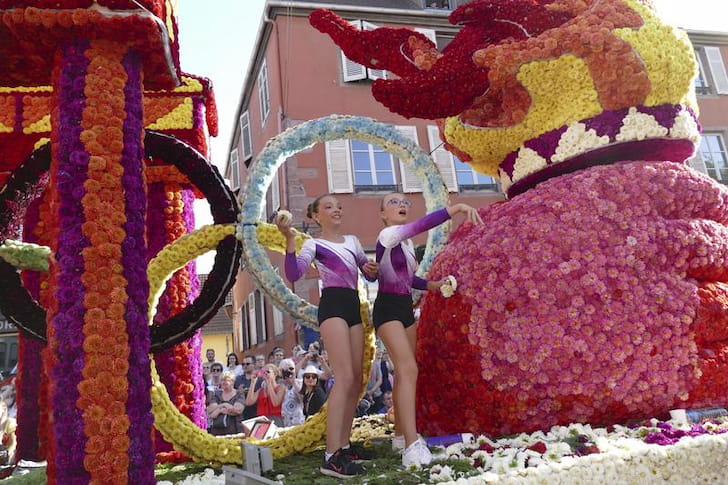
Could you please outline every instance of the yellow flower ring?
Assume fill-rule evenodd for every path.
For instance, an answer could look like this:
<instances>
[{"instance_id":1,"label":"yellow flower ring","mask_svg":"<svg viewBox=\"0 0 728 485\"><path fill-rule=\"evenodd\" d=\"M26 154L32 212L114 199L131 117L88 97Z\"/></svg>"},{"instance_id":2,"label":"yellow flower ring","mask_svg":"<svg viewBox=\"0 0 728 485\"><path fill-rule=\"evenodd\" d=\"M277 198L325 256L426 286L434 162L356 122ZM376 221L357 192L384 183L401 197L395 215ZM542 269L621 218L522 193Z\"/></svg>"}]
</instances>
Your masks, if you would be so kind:
<instances>
[{"instance_id":1,"label":"yellow flower ring","mask_svg":"<svg viewBox=\"0 0 728 485\"><path fill-rule=\"evenodd\" d=\"M166 441L195 460L234 464L242 464L241 442L247 442L269 447L275 459L295 453L310 451L321 444L325 438L327 405L301 425L283 430L278 438L262 441L238 435L222 437L214 436L199 428L175 407L164 385L160 380L151 358L152 382L151 396L155 425ZM213 225L201 228L169 244L150 261L147 272L150 285L149 304L151 321L159 296L164 290L165 281L178 269L182 267L189 261L215 248L219 242L235 232L233 225ZM365 329L365 346L362 391L368 379L374 355L375 334L372 325L366 324ZM266 224L259 229L260 237L270 248L282 252L285 248L283 238L274 226ZM362 298L361 312L363 321L368 322L369 305L366 298ZM299 246L307 236L297 233L297 242ZM274 237L273 230L281 237Z\"/></svg>"},{"instance_id":2,"label":"yellow flower ring","mask_svg":"<svg viewBox=\"0 0 728 485\"><path fill-rule=\"evenodd\" d=\"M304 300L290 290L278 273L274 271L267 254L259 242L257 229L259 216L266 192L278 167L289 157L317 143L342 139L356 139L379 146L411 166L413 171L423 183L423 192L428 212L444 207L448 204L448 193L443 180L434 162L427 152L396 130L394 126L381 123L366 117L332 115L302 123L283 132L268 142L252 166L243 195L240 226L237 235L243 242L243 257L248 270L257 283L271 298L275 305L311 328L318 328L317 317L317 307ZM425 275L435 255L444 245L450 230L450 224L443 224L430 231L423 261L418 269L418 275Z\"/></svg>"}]
</instances>

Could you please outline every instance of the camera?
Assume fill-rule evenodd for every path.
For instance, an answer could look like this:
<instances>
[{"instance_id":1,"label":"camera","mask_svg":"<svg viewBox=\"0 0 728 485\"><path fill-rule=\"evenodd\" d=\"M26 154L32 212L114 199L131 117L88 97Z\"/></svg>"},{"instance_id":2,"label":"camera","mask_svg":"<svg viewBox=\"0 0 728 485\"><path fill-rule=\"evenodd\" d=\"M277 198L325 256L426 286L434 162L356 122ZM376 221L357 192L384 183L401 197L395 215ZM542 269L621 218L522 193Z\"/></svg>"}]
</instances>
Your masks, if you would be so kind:
<instances>
[{"instance_id":1,"label":"camera","mask_svg":"<svg viewBox=\"0 0 728 485\"><path fill-rule=\"evenodd\" d=\"M283 370L282 372L282 376L285 380L286 379L292 376L293 374L291 371L287 370Z\"/></svg>"}]
</instances>

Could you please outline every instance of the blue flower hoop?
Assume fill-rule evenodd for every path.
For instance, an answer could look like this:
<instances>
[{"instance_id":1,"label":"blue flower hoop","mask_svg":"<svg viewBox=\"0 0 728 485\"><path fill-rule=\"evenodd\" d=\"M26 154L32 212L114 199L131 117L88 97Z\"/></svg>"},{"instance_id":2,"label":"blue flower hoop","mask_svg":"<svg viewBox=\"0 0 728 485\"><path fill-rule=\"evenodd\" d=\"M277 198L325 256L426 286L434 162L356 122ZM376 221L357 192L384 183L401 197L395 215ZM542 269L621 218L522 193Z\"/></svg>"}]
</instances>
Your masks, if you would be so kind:
<instances>
[{"instance_id":1,"label":"blue flower hoop","mask_svg":"<svg viewBox=\"0 0 728 485\"><path fill-rule=\"evenodd\" d=\"M342 139L355 139L377 145L407 164L422 183L427 213L447 206L449 201L448 191L436 164L428 153L392 126L367 117L331 115L305 122L289 129L269 140L252 165L242 196L242 211L237 236L243 243L243 257L246 267L259 287L267 293L277 307L311 328L317 329L317 307L293 293L273 267L265 250L258 241L256 229L265 195L276 171L287 158L318 143ZM426 274L435 256L446 243L451 227L448 221L429 232L425 254L417 272L421 277Z\"/></svg>"}]
</instances>

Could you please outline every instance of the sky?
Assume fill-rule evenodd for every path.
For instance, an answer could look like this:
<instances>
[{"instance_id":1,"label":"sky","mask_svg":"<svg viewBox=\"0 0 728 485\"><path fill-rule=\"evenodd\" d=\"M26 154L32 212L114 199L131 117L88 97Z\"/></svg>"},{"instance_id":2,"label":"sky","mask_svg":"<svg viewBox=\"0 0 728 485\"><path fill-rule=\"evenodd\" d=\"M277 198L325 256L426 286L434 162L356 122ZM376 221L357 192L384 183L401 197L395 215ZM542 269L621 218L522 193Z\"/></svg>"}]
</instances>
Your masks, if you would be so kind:
<instances>
[{"instance_id":1,"label":"sky","mask_svg":"<svg viewBox=\"0 0 728 485\"><path fill-rule=\"evenodd\" d=\"M234 120L244 80L262 17L265 0L178 0L178 17L181 67L185 72L206 77L212 80L217 103L219 122L219 135L211 140L212 161L220 171L224 170L230 141L235 124ZM666 22L688 29L715 31L728 31L728 0L653 0L653 4ZM198 226L211 223L207 204L201 200L194 205ZM209 273L214 256L214 251L197 259L199 274Z\"/></svg>"}]
</instances>

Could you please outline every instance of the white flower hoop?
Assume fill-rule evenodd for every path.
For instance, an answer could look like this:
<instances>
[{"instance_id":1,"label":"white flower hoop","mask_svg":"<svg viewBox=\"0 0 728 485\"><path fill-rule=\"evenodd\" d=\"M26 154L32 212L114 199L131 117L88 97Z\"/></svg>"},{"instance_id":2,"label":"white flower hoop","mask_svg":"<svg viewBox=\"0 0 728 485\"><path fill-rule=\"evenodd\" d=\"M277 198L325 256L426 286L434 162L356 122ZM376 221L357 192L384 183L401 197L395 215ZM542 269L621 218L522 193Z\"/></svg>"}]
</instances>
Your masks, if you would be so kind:
<instances>
[{"instance_id":1,"label":"white flower hoop","mask_svg":"<svg viewBox=\"0 0 728 485\"><path fill-rule=\"evenodd\" d=\"M398 132L395 127L366 117L332 115L302 123L285 131L269 141L252 165L243 194L241 217L237 235L243 243L243 256L246 267L258 285L269 295L276 306L311 328L318 328L317 317L317 307L304 300L290 290L281 277L274 270L266 252L259 242L256 231L263 200L276 170L289 157L317 143L343 139L356 139L379 146L409 165L422 184L427 213L447 206L449 200L446 186L434 162L428 153L405 136ZM430 231L425 253L417 273L421 276L426 274L434 257L445 244L451 227L448 222Z\"/></svg>"}]
</instances>

